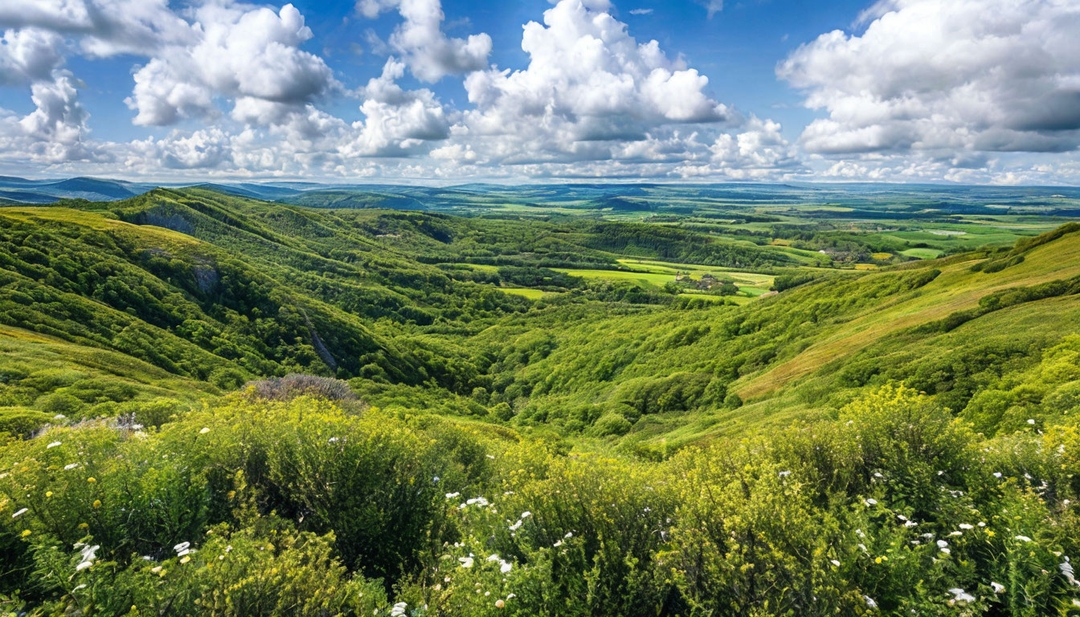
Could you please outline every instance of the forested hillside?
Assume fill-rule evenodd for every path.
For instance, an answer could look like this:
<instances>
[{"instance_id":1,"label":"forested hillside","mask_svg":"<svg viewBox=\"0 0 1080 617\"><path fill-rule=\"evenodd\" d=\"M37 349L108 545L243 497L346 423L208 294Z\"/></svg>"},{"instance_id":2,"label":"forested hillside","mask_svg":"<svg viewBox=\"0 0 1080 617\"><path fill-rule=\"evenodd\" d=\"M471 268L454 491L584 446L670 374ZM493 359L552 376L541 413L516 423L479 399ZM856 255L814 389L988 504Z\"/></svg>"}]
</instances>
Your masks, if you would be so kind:
<instances>
[{"instance_id":1,"label":"forested hillside","mask_svg":"<svg viewBox=\"0 0 1080 617\"><path fill-rule=\"evenodd\" d=\"M901 240L819 229L808 236L734 233L692 222L544 214L460 217L419 211L320 208L264 202L205 189L155 190L124 201L0 207L0 614L424 615L1080 615L1080 586L1070 561L1080 554L1080 227L1070 223L1005 247L992 242L936 260L918 260ZM852 260L884 243L891 253ZM746 291L751 279L775 290Z\"/></svg>"}]
</instances>

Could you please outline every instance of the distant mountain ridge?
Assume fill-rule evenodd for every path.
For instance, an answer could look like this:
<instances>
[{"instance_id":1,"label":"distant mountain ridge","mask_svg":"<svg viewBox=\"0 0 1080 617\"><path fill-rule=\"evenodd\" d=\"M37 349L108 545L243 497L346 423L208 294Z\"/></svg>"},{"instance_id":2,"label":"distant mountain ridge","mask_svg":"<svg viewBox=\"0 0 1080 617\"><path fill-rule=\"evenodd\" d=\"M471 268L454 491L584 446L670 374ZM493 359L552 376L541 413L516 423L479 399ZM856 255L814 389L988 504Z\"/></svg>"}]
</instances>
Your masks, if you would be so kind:
<instances>
[{"instance_id":1,"label":"distant mountain ridge","mask_svg":"<svg viewBox=\"0 0 1080 617\"><path fill-rule=\"evenodd\" d=\"M15 177L0 177L0 199L27 204L49 204L65 199L85 199L91 201L116 201L130 198L150 191L157 185L104 179L81 177L65 179L41 180L31 180Z\"/></svg>"},{"instance_id":2,"label":"distant mountain ridge","mask_svg":"<svg viewBox=\"0 0 1080 617\"><path fill-rule=\"evenodd\" d=\"M858 210L902 199L919 208L955 213L982 213L985 208L1033 207L1052 215L1075 217L1075 205L1068 202L1080 199L1079 187L1009 187L877 184L764 184L740 183L691 184L639 183L583 183L503 185L484 183L468 183L455 186L432 186L393 184L333 184L297 181L169 183L133 182L103 178L32 179L0 175L0 204L47 205L71 198L103 202L126 200L158 188L199 188L233 196L317 208L365 209L370 208L450 212L466 214L509 205L518 208L550 207L577 210L655 211L656 203L678 204L681 200L712 200L738 204L775 204L840 205Z\"/></svg>"}]
</instances>

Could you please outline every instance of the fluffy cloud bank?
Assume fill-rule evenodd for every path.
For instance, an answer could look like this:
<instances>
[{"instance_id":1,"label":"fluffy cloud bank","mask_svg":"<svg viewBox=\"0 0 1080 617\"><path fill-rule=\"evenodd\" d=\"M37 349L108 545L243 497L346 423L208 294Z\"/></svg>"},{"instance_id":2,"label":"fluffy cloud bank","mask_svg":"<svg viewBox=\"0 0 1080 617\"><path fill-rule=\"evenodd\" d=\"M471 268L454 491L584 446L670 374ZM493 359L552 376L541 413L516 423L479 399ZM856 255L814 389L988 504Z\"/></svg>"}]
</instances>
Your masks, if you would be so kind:
<instances>
[{"instance_id":1,"label":"fluffy cloud bank","mask_svg":"<svg viewBox=\"0 0 1080 617\"><path fill-rule=\"evenodd\" d=\"M405 58L411 72L420 79L429 82L435 82L448 75L457 75L487 68L487 60L492 48L492 39L485 33L470 35L467 39L449 38L442 31L442 24L445 19L440 0L358 0L356 9L367 18L374 18L383 12L396 9L405 21L391 35L389 43L392 50Z\"/></svg>"},{"instance_id":2,"label":"fluffy cloud bank","mask_svg":"<svg viewBox=\"0 0 1080 617\"><path fill-rule=\"evenodd\" d=\"M776 69L779 76L806 93L806 106L827 111L828 117L813 121L803 133L802 142L809 151L830 154L911 151L1061 152L1076 149L1080 143L1080 4L1058 0L880 0L862 16L865 29L860 35L833 31L800 48Z\"/></svg>"},{"instance_id":3,"label":"fluffy cloud bank","mask_svg":"<svg viewBox=\"0 0 1080 617\"><path fill-rule=\"evenodd\" d=\"M209 4L196 10L196 28L199 32L198 41L193 45L168 47L135 73L135 90L126 103L138 113L134 120L135 124L159 126L174 124L183 118L198 117L213 117L217 110L214 104L215 97L261 101L287 106L303 105L330 91L336 84L330 69L321 58L298 48L314 35L294 5L288 4L276 12L271 9Z\"/></svg>"},{"instance_id":4,"label":"fluffy cloud bank","mask_svg":"<svg viewBox=\"0 0 1080 617\"><path fill-rule=\"evenodd\" d=\"M0 85L29 86L35 110L21 118L0 109L0 150L14 151L29 157L31 161L50 164L76 160L86 160L100 157L100 153L84 141L89 132L87 124L89 115L78 101L75 77L68 71L63 69L62 37L54 32L34 27L17 30L6 30L0 42Z\"/></svg>"},{"instance_id":5,"label":"fluffy cloud bank","mask_svg":"<svg viewBox=\"0 0 1080 617\"><path fill-rule=\"evenodd\" d=\"M769 180L807 179L988 182L1051 182L1080 177L1080 157L1073 153L1080 141L1080 6L1061 0L879 0L860 18L855 33L831 32L801 46L777 67L777 75L805 94L805 104L823 115L806 126L797 144L788 143L777 121L735 111L710 89L710 79L653 40L638 40L618 18L611 0L553 0L541 19L525 24L520 34L526 65L507 69L492 63L493 39L482 31L459 38L447 34L441 0L354 0L349 18L395 20L385 44L372 31L368 48L387 59L378 76L335 75L304 15L292 4L270 7L229 0L194 0L182 7L167 0L5 0L0 5L0 87L24 90L34 107L20 113L0 109L0 166L22 173L22 166L59 173L141 176L276 176L353 179L370 176L436 178L671 178ZM148 127L147 138L121 143L95 140L90 115L79 101L80 81L66 61L73 56L93 59L135 56L128 106L133 124ZM428 83L459 81L468 101L443 102ZM334 115L344 101L357 108L359 121ZM712 15L723 9L720 0L695 0Z\"/></svg>"},{"instance_id":6,"label":"fluffy cloud bank","mask_svg":"<svg viewBox=\"0 0 1080 617\"><path fill-rule=\"evenodd\" d=\"M509 162L558 159L567 157L602 158L618 157L626 143L653 139L673 125L722 123L732 115L730 110L707 94L708 78L680 62L668 59L655 40L640 44L630 35L625 24L612 17L608 0L563 0L544 13L544 23L531 22L524 26L522 48L531 58L527 69L516 71L494 69L470 74L465 80L466 92L475 109L466 112L464 124L470 136L483 143L493 159Z\"/></svg>"}]
</instances>

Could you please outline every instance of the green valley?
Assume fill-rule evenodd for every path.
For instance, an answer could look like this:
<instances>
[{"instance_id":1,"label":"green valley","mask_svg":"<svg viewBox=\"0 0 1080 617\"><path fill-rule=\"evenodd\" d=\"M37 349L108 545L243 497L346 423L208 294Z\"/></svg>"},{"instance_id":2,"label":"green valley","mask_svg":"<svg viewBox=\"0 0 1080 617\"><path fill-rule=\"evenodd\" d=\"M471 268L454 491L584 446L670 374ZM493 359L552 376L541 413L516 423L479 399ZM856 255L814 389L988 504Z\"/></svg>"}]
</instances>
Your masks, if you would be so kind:
<instances>
[{"instance_id":1,"label":"green valley","mask_svg":"<svg viewBox=\"0 0 1080 617\"><path fill-rule=\"evenodd\" d=\"M429 615L1080 615L1080 588L1071 561L1080 556L1080 225L1071 221L1078 196L1045 195L915 186L902 196L866 187L662 186L468 187L339 187L298 191L256 186L160 188L105 203L75 199L0 206L0 614Z\"/></svg>"}]
</instances>

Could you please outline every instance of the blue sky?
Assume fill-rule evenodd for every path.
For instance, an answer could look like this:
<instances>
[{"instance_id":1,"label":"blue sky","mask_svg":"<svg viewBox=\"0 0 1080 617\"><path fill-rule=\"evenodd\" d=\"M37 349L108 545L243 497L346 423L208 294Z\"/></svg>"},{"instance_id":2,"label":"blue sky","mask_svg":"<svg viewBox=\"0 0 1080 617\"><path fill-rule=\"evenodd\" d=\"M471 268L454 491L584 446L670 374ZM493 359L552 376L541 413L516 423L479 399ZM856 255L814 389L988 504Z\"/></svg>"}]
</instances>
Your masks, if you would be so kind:
<instances>
[{"instance_id":1,"label":"blue sky","mask_svg":"<svg viewBox=\"0 0 1080 617\"><path fill-rule=\"evenodd\" d=\"M854 181L1061 184L1080 184L1080 7L1052 0L891 0L814 3L791 0L689 0L468 2L461 0L296 0L291 3L252 4L228 0L6 0L0 8L0 173L36 177L83 174L148 180L300 178L332 182L363 181L449 183L485 180L516 182L594 179L685 181Z\"/></svg>"}]
</instances>

